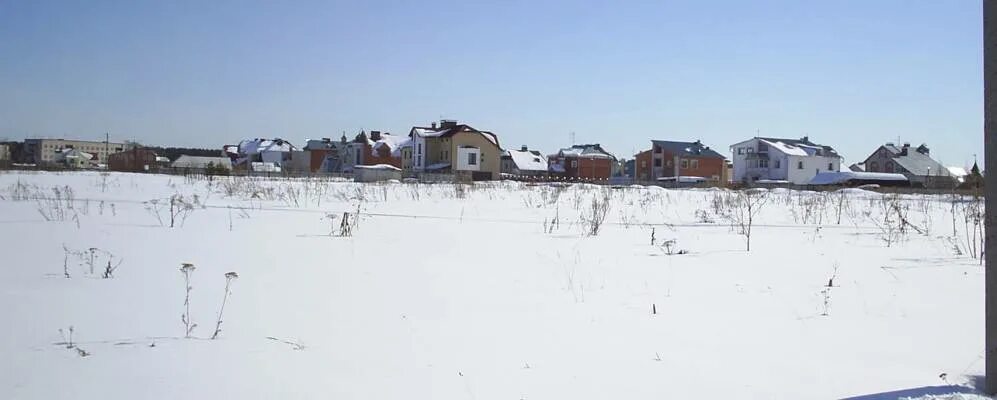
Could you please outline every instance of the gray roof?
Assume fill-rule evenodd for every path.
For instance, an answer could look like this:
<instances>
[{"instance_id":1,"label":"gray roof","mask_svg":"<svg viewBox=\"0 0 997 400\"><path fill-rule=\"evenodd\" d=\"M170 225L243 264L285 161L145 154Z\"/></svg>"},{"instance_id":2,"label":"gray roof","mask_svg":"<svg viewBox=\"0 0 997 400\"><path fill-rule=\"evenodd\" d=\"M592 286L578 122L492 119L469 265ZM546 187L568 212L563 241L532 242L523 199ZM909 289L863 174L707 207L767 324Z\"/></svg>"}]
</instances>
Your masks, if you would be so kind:
<instances>
[{"instance_id":1,"label":"gray roof","mask_svg":"<svg viewBox=\"0 0 997 400\"><path fill-rule=\"evenodd\" d=\"M943 166L928 156L915 151L908 151L908 154L904 156L897 156L892 160L911 174L917 176L951 176L947 168Z\"/></svg>"},{"instance_id":2,"label":"gray roof","mask_svg":"<svg viewBox=\"0 0 997 400\"><path fill-rule=\"evenodd\" d=\"M671 153L678 155L713 158L725 159L725 157L708 146L703 145L700 141L690 142L652 140L652 144L667 150Z\"/></svg>"}]
</instances>

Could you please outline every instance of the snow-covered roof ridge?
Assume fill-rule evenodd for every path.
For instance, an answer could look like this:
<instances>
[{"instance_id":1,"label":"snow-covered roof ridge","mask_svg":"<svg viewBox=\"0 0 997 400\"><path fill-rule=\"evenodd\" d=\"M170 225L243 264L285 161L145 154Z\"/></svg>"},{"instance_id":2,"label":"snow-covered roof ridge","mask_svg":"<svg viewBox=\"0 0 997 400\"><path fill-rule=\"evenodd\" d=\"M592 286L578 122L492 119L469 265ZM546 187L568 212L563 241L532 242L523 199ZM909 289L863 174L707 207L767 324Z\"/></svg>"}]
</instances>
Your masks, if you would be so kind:
<instances>
[{"instance_id":1,"label":"snow-covered roof ridge","mask_svg":"<svg viewBox=\"0 0 997 400\"><path fill-rule=\"evenodd\" d=\"M675 154L687 156L714 158L725 158L722 154L705 145L699 140L692 142L661 140L652 140L652 144L653 144Z\"/></svg>"},{"instance_id":2,"label":"snow-covered roof ridge","mask_svg":"<svg viewBox=\"0 0 997 400\"><path fill-rule=\"evenodd\" d=\"M259 138L241 140L238 146L239 154L246 155L258 154L264 152L288 152L296 150L295 146L286 140L279 138L271 139Z\"/></svg>"},{"instance_id":3,"label":"snow-covered roof ridge","mask_svg":"<svg viewBox=\"0 0 997 400\"><path fill-rule=\"evenodd\" d=\"M490 131L483 131L466 124L457 124L456 121L442 121L439 126L434 125L430 127L418 126L412 126L409 136L417 135L424 138L437 137L449 137L461 132L474 133L480 134L492 143L497 147L501 148L497 135Z\"/></svg>"},{"instance_id":4,"label":"snow-covered roof ridge","mask_svg":"<svg viewBox=\"0 0 997 400\"><path fill-rule=\"evenodd\" d=\"M371 145L372 149L372 152L376 152L380 147L387 147L393 157L400 157L402 148L406 146L410 146L412 141L411 137L405 136L393 135L386 133L382 133L379 139Z\"/></svg>"},{"instance_id":5,"label":"snow-covered roof ridge","mask_svg":"<svg viewBox=\"0 0 997 400\"><path fill-rule=\"evenodd\" d=\"M763 137L758 137L752 138L769 143L781 143L779 150L782 151L783 148L797 148L801 149L810 156L817 155L818 152L820 156L829 157L841 157L833 147L826 145L818 144L811 141L808 136L798 139ZM796 150L794 155L800 155Z\"/></svg>"},{"instance_id":6,"label":"snow-covered roof ridge","mask_svg":"<svg viewBox=\"0 0 997 400\"><path fill-rule=\"evenodd\" d=\"M559 149L558 155L562 157L583 158L587 158L616 159L616 157L602 148L600 144L597 143L593 144L589 144L573 145L568 148Z\"/></svg>"},{"instance_id":7,"label":"snow-covered roof ridge","mask_svg":"<svg viewBox=\"0 0 997 400\"><path fill-rule=\"evenodd\" d=\"M772 141L764 139L758 138L759 141L766 144L782 153L789 155L800 156L808 156L810 155L804 148L787 144L781 141Z\"/></svg>"},{"instance_id":8,"label":"snow-covered roof ridge","mask_svg":"<svg viewBox=\"0 0 997 400\"><path fill-rule=\"evenodd\" d=\"M519 170L530 171L548 171L548 162L545 156L543 156L536 152L528 150L507 150L506 152Z\"/></svg>"}]
</instances>

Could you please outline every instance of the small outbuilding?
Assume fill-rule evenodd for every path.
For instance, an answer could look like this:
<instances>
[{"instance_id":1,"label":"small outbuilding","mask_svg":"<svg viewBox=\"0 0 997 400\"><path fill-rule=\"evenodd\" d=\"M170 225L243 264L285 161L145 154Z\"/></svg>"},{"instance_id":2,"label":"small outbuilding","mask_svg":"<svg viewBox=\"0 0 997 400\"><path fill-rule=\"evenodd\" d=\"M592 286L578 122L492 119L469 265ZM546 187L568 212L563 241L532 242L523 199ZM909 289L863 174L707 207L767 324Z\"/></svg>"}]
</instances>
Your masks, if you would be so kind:
<instances>
[{"instance_id":1,"label":"small outbuilding","mask_svg":"<svg viewBox=\"0 0 997 400\"><path fill-rule=\"evenodd\" d=\"M401 180L402 176L401 175L402 171L400 168L387 164L367 165L354 165L354 181L359 182L373 182L393 180Z\"/></svg>"}]
</instances>

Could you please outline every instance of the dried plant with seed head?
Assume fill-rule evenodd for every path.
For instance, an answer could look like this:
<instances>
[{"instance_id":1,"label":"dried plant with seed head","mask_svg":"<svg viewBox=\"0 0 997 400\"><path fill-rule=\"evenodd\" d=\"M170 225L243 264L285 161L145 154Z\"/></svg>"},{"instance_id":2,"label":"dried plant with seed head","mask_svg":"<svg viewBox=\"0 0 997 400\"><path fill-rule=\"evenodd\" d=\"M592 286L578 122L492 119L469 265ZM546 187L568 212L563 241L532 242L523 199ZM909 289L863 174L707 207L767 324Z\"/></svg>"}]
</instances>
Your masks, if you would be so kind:
<instances>
[{"instance_id":1,"label":"dried plant with seed head","mask_svg":"<svg viewBox=\"0 0 997 400\"><path fill-rule=\"evenodd\" d=\"M216 327L211 337L212 341L217 338L221 331L222 318L226 303L228 298L230 294L230 285L233 280L238 278L238 274L235 272L229 272L224 275L226 279L225 289L223 298L216 322Z\"/></svg>"},{"instance_id":2,"label":"dried plant with seed head","mask_svg":"<svg viewBox=\"0 0 997 400\"><path fill-rule=\"evenodd\" d=\"M192 290L192 287L190 283L191 275L195 269L195 266L191 263L182 263L180 269L180 270L184 276L185 284L185 299L184 303L185 311L181 318L182 322L185 327L185 337L190 338L193 330L198 324L191 322L190 307L190 294Z\"/></svg>"}]
</instances>

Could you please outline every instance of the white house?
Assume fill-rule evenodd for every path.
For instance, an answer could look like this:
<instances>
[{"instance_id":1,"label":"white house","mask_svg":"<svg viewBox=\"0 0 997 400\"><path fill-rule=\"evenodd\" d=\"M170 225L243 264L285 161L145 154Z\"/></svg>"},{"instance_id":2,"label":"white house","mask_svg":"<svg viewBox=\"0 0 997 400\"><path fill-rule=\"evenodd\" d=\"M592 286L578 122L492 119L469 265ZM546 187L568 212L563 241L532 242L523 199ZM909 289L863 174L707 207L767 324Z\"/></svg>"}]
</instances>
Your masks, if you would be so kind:
<instances>
[{"instance_id":1,"label":"white house","mask_svg":"<svg viewBox=\"0 0 997 400\"><path fill-rule=\"evenodd\" d=\"M841 157L832 147L813 143L806 137L799 139L788 139L756 137L730 146L732 152L733 168L732 181L737 182L782 182L802 185L807 184L819 173L840 171Z\"/></svg>"}]
</instances>

